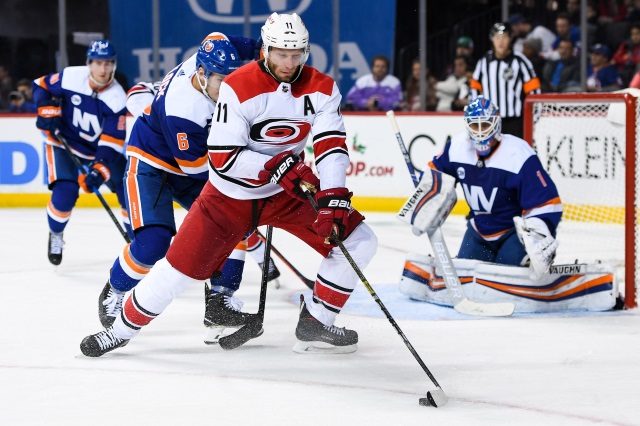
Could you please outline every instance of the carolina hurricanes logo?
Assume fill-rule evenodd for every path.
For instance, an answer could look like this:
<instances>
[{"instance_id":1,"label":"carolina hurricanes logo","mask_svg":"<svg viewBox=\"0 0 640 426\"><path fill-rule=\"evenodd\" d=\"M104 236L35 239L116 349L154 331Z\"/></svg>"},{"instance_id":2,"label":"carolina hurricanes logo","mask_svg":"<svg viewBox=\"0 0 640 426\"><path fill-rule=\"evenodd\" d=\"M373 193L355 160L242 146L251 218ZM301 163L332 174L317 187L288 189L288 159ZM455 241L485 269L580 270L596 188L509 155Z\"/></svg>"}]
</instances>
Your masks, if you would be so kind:
<instances>
[{"instance_id":1,"label":"carolina hurricanes logo","mask_svg":"<svg viewBox=\"0 0 640 426\"><path fill-rule=\"evenodd\" d=\"M251 127L250 134L250 138L254 141L271 145L294 145L306 139L310 132L311 128L311 124L307 122L283 118L271 119L256 123Z\"/></svg>"}]
</instances>

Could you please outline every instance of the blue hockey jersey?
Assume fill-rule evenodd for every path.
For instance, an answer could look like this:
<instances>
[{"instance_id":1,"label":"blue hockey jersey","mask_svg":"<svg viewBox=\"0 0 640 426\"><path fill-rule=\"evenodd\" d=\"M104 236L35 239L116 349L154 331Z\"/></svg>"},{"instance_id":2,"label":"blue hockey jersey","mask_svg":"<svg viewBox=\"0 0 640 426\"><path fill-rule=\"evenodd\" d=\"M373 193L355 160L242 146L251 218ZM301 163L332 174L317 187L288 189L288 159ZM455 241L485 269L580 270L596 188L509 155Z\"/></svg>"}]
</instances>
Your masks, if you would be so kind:
<instances>
[{"instance_id":1,"label":"blue hockey jersey","mask_svg":"<svg viewBox=\"0 0 640 426\"><path fill-rule=\"evenodd\" d=\"M186 175L203 180L208 180L207 147L207 138L211 120L216 104L192 86L191 79L196 71L196 54L175 68L165 76L152 103L135 122L127 148L127 154L159 169L179 175Z\"/></svg>"},{"instance_id":2,"label":"blue hockey jersey","mask_svg":"<svg viewBox=\"0 0 640 426\"><path fill-rule=\"evenodd\" d=\"M36 102L53 98L59 99L62 113L60 133L66 138L75 155L87 159L98 158L110 162L118 155L123 155L126 132L126 95L124 90L118 82L114 81L107 87L99 91L93 91L89 85L89 67L85 66L66 67L63 71L38 78L33 82L34 98ZM54 136L44 132L46 136L46 143L55 146L63 146L60 142L56 140Z\"/></svg>"},{"instance_id":3,"label":"blue hockey jersey","mask_svg":"<svg viewBox=\"0 0 640 426\"><path fill-rule=\"evenodd\" d=\"M523 140L512 135L504 134L502 142L490 156L481 162L466 132L455 137L445 147L442 153L435 157L429 165L433 168L453 176L462 187L465 198L471 210L470 225L486 240L496 240L504 234L514 228L513 217L520 216L524 218L535 217L544 220L554 235L562 214L562 205L556 186L543 167L534 150Z\"/></svg>"}]
</instances>

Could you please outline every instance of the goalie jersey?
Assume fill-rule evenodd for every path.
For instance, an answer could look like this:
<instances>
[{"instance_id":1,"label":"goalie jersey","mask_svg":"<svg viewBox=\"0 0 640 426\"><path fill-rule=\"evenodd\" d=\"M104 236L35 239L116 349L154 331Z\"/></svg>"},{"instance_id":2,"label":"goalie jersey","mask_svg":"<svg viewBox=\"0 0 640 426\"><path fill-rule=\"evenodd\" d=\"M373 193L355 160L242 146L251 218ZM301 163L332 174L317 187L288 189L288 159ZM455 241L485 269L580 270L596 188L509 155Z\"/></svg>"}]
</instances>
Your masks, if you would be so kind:
<instances>
[{"instance_id":1,"label":"goalie jersey","mask_svg":"<svg viewBox=\"0 0 640 426\"><path fill-rule=\"evenodd\" d=\"M469 142L467 132L453 138L428 166L454 177L460 183L466 200L471 210L471 217L469 224L480 236L489 241L496 240L514 228L513 217L518 216L525 218L536 217L544 220L554 236L562 214L562 206L556 186L543 167L536 153L524 140L508 134L504 134L501 143L489 157L479 161L473 144Z\"/></svg>"},{"instance_id":2,"label":"goalie jersey","mask_svg":"<svg viewBox=\"0 0 640 426\"><path fill-rule=\"evenodd\" d=\"M298 78L292 83L278 82L266 69L262 60L245 65L227 77L222 83L217 108L214 115L208 142L210 167L210 181L221 192L229 197L242 200L265 198L282 191L280 185L258 180L258 175L267 161L279 153L289 150L298 155L302 154L309 136L313 132L313 146L316 166L324 189L345 186L346 172L349 162L346 144L346 132L340 110L341 96L334 80L309 66L304 66Z\"/></svg>"},{"instance_id":3,"label":"goalie jersey","mask_svg":"<svg viewBox=\"0 0 640 426\"><path fill-rule=\"evenodd\" d=\"M158 169L182 176L188 176L201 180L207 180L208 176L206 141L215 104L192 86L191 78L196 71L196 56L195 54L167 74L161 83L152 103L135 122L127 149L127 154L140 160Z\"/></svg>"}]
</instances>

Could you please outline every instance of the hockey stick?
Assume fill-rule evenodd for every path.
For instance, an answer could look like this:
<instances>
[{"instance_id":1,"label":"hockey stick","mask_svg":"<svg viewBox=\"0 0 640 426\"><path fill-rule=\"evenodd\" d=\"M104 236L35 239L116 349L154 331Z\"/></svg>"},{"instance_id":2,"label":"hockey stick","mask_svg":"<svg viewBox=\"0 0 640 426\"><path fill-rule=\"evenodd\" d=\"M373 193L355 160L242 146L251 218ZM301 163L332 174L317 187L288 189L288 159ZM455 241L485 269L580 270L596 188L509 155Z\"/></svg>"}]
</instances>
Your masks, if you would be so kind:
<instances>
[{"instance_id":1,"label":"hockey stick","mask_svg":"<svg viewBox=\"0 0 640 426\"><path fill-rule=\"evenodd\" d=\"M379 306L406 346L437 389L427 392L427 397L419 400L420 405L439 407L444 405L448 402L448 398L435 378L398 325L362 272L344 245L337 236L334 230L330 238L335 245L337 245L367 290ZM316 212L318 211L318 206L311 191L315 192L315 188L303 181L301 187Z\"/></svg>"},{"instance_id":2,"label":"hockey stick","mask_svg":"<svg viewBox=\"0 0 640 426\"><path fill-rule=\"evenodd\" d=\"M120 233L128 244L131 241L125 230L124 230L111 210L105 199L96 187L91 188L105 209ZM55 133L56 138L62 143L66 151L70 157L76 167L81 174L86 175L84 168L80 161L73 153L66 139L59 130L56 130Z\"/></svg>"},{"instance_id":3,"label":"hockey stick","mask_svg":"<svg viewBox=\"0 0 640 426\"><path fill-rule=\"evenodd\" d=\"M259 301L259 306L257 314L250 316L244 326L237 331L229 335L219 339L219 344L223 349L228 350L234 349L242 345L248 341L263 334L263 325L266 301L268 274L270 254L272 247L271 243L272 239L273 227L269 224L267 227L267 234L265 240L265 250L264 254L260 296Z\"/></svg>"},{"instance_id":4,"label":"hockey stick","mask_svg":"<svg viewBox=\"0 0 640 426\"><path fill-rule=\"evenodd\" d=\"M309 288L313 290L314 288L315 282L307 278L296 268L277 250L275 246L271 245L271 249L274 253L303 283ZM259 237L265 242L265 237L259 232L261 231L256 231Z\"/></svg>"},{"instance_id":5,"label":"hockey stick","mask_svg":"<svg viewBox=\"0 0 640 426\"><path fill-rule=\"evenodd\" d=\"M444 239L441 228L439 227L428 233L429 240L435 255L436 263L442 272L445 285L452 300L453 307L457 312L468 315L496 317L509 316L513 314L516 306L512 303L485 303L472 301L465 296L463 289ZM387 114L404 158L410 175L415 187L419 182L412 164L401 134L393 111L388 111Z\"/></svg>"}]
</instances>

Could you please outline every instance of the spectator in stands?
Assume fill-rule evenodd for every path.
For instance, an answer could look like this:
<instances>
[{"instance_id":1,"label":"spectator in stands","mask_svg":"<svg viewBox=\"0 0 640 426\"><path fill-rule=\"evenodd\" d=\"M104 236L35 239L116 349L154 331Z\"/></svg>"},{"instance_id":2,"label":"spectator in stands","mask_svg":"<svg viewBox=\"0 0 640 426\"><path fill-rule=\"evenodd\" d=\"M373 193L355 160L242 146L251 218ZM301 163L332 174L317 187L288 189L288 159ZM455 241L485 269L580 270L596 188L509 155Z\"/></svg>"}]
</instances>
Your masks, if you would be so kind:
<instances>
[{"instance_id":1,"label":"spectator in stands","mask_svg":"<svg viewBox=\"0 0 640 426\"><path fill-rule=\"evenodd\" d=\"M402 109L409 111L420 111L420 100L419 96L420 87L419 83L420 69L420 61L417 59L412 62L412 71L405 83L405 87L404 100L402 104ZM436 78L432 76L428 67L426 70L426 75L427 85L426 92L425 110L430 111L434 111L437 104L437 99L435 95L435 85L437 82Z\"/></svg>"},{"instance_id":2,"label":"spectator in stands","mask_svg":"<svg viewBox=\"0 0 640 426\"><path fill-rule=\"evenodd\" d=\"M516 13L510 17L508 21L512 27L514 41L513 46L513 50L517 52L524 53L523 50L525 40L536 39L540 40L541 46L537 51L544 56L552 49L552 45L555 40L556 36L551 30L541 25L535 24L528 18L519 13Z\"/></svg>"},{"instance_id":3,"label":"spectator in stands","mask_svg":"<svg viewBox=\"0 0 640 426\"><path fill-rule=\"evenodd\" d=\"M596 44L590 48L591 53L590 57L591 61L587 74L587 91L592 92L609 92L621 89L624 86L622 80L615 66L609 64L611 53L609 48L603 44Z\"/></svg>"},{"instance_id":4,"label":"spectator in stands","mask_svg":"<svg viewBox=\"0 0 640 426\"><path fill-rule=\"evenodd\" d=\"M457 39L455 55L458 56L464 56L468 58L470 68L474 68L475 64L473 60L474 56L474 43L472 39L467 36L462 36Z\"/></svg>"},{"instance_id":5,"label":"spectator in stands","mask_svg":"<svg viewBox=\"0 0 640 426\"><path fill-rule=\"evenodd\" d=\"M628 6L626 15L624 20L628 22L636 22L640 21L640 0L633 0L629 6Z\"/></svg>"},{"instance_id":6,"label":"spectator in stands","mask_svg":"<svg viewBox=\"0 0 640 426\"><path fill-rule=\"evenodd\" d=\"M457 55L454 60L454 71L446 79L435 84L437 102L436 111L441 112L462 111L468 102L469 88L468 82L469 60L467 56Z\"/></svg>"},{"instance_id":7,"label":"spectator in stands","mask_svg":"<svg viewBox=\"0 0 640 426\"><path fill-rule=\"evenodd\" d=\"M612 59L612 63L616 66L622 78L624 84L627 85L630 81L637 68L640 63L640 23L634 23L630 29L630 38L620 44Z\"/></svg>"},{"instance_id":8,"label":"spectator in stands","mask_svg":"<svg viewBox=\"0 0 640 426\"><path fill-rule=\"evenodd\" d=\"M466 57L468 61L468 68L473 71L475 64L475 60L473 56L474 48L474 42L470 37L466 36L462 36L457 39L456 43L456 47L454 57L455 58L462 56ZM447 79L449 76L455 72L455 63L450 63L446 68L442 76L443 79Z\"/></svg>"},{"instance_id":9,"label":"spectator in stands","mask_svg":"<svg viewBox=\"0 0 640 426\"><path fill-rule=\"evenodd\" d=\"M542 74L542 88L543 92L563 92L576 90L580 88L580 67L579 60L573 54L574 47L571 40L562 40L558 47L560 58L556 60L548 60L544 66Z\"/></svg>"},{"instance_id":10,"label":"spectator in stands","mask_svg":"<svg viewBox=\"0 0 640 426\"><path fill-rule=\"evenodd\" d=\"M4 110L8 108L8 100L9 94L13 89L13 83L10 75L6 67L0 64L0 110Z\"/></svg>"},{"instance_id":11,"label":"spectator in stands","mask_svg":"<svg viewBox=\"0 0 640 426\"><path fill-rule=\"evenodd\" d=\"M31 81L27 79L20 79L16 86L16 91L12 91L9 95L9 112L16 113L32 113L37 112L37 107L33 99Z\"/></svg>"},{"instance_id":12,"label":"spectator in stands","mask_svg":"<svg viewBox=\"0 0 640 426\"><path fill-rule=\"evenodd\" d=\"M556 19L556 32L557 36L552 45L552 51L546 55L546 60L555 60L559 58L559 53L557 50L561 40L571 40L574 46L574 55L577 56L580 45L580 31L579 27L573 26L570 21L569 15L565 12L559 13Z\"/></svg>"},{"instance_id":13,"label":"spectator in stands","mask_svg":"<svg viewBox=\"0 0 640 426\"><path fill-rule=\"evenodd\" d=\"M566 7L566 12L569 18L571 25L578 27L580 26L580 0L567 0Z\"/></svg>"},{"instance_id":14,"label":"spectator in stands","mask_svg":"<svg viewBox=\"0 0 640 426\"><path fill-rule=\"evenodd\" d=\"M347 98L345 110L372 111L385 111L398 109L402 101L402 88L401 83L398 78L388 73L390 68L390 62L389 58L383 55L376 55L371 62L371 73L360 77L356 81L354 85L347 94Z\"/></svg>"},{"instance_id":15,"label":"spectator in stands","mask_svg":"<svg viewBox=\"0 0 640 426\"><path fill-rule=\"evenodd\" d=\"M631 81L628 87L631 88L640 89L640 71L639 71L637 72L636 72Z\"/></svg>"},{"instance_id":16,"label":"spectator in stands","mask_svg":"<svg viewBox=\"0 0 640 426\"><path fill-rule=\"evenodd\" d=\"M542 41L537 38L531 38L525 40L523 44L523 49L522 53L532 64L535 71L536 75L541 76L545 62L544 58L542 57L540 52L542 48Z\"/></svg>"}]
</instances>

